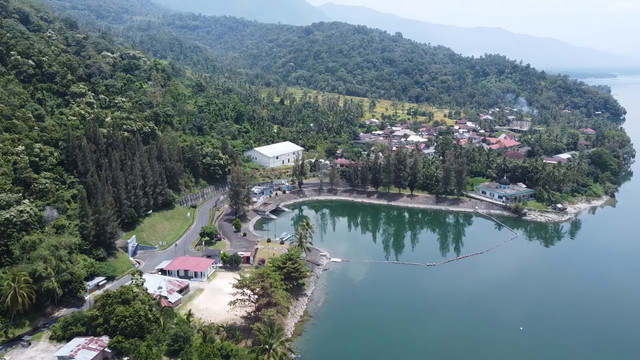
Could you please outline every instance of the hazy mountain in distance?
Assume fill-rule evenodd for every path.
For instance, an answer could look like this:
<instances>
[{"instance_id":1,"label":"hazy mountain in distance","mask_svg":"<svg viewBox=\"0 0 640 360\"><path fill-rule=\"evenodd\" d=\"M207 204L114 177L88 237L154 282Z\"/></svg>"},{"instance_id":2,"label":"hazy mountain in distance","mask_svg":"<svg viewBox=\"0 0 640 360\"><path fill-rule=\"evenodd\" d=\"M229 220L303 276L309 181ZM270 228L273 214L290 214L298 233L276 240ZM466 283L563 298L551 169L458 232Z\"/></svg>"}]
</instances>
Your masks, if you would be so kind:
<instances>
[{"instance_id":1,"label":"hazy mountain in distance","mask_svg":"<svg viewBox=\"0 0 640 360\"><path fill-rule=\"evenodd\" d=\"M221 0L151 0L155 3L174 10L186 12L201 13L205 15L215 15L220 16L227 15L232 16L269 23L276 23L280 22L295 25L307 25L315 22L331 20L321 10L311 5L304 0L233 0L229 1Z\"/></svg>"},{"instance_id":2,"label":"hazy mountain in distance","mask_svg":"<svg viewBox=\"0 0 640 360\"><path fill-rule=\"evenodd\" d=\"M391 33L400 32L406 37L416 41L438 45L444 45L465 56L479 56L489 53L501 54L516 60L521 60L537 68L556 71L571 69L608 69L632 67L639 65L640 61L629 59L602 51L581 47L574 46L556 39L535 37L527 35L516 34L500 28L482 27L469 28L447 25L443 25L402 18L391 14L384 13L365 7L340 5L329 3L318 7L329 17L335 20L382 29Z\"/></svg>"}]
</instances>

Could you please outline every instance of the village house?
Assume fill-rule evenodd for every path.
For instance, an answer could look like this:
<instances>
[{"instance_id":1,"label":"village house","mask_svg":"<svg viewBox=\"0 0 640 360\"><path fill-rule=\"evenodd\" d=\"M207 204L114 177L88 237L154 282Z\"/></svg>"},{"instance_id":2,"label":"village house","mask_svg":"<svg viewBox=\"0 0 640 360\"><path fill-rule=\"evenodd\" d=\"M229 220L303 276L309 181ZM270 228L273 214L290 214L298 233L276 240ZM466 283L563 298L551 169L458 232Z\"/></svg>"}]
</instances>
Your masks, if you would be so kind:
<instances>
[{"instance_id":1,"label":"village house","mask_svg":"<svg viewBox=\"0 0 640 360\"><path fill-rule=\"evenodd\" d=\"M503 154L504 157L510 160L519 161L524 160L526 156L522 152L516 151L509 151Z\"/></svg>"},{"instance_id":2,"label":"village house","mask_svg":"<svg viewBox=\"0 0 640 360\"><path fill-rule=\"evenodd\" d=\"M596 131L590 128L582 128L578 130L581 134L586 135L596 135Z\"/></svg>"},{"instance_id":3,"label":"village house","mask_svg":"<svg viewBox=\"0 0 640 360\"><path fill-rule=\"evenodd\" d=\"M403 129L393 132L392 137L395 139L400 139L402 138L412 136L417 134L411 130L406 129Z\"/></svg>"},{"instance_id":4,"label":"village house","mask_svg":"<svg viewBox=\"0 0 640 360\"><path fill-rule=\"evenodd\" d=\"M256 148L244 152L244 156L249 158L252 161L263 167L272 168L289 165L293 165L296 159L298 158L302 159L303 152L303 148L291 142L288 141Z\"/></svg>"},{"instance_id":5,"label":"village house","mask_svg":"<svg viewBox=\"0 0 640 360\"><path fill-rule=\"evenodd\" d=\"M355 163L354 162L350 160L341 158L334 160L334 165L338 168L345 168L350 166Z\"/></svg>"},{"instance_id":6,"label":"village house","mask_svg":"<svg viewBox=\"0 0 640 360\"><path fill-rule=\"evenodd\" d=\"M502 149L510 149L515 148L521 145L521 143L517 141L506 138L486 138L487 141L491 144L490 148L495 150Z\"/></svg>"},{"instance_id":7,"label":"village house","mask_svg":"<svg viewBox=\"0 0 640 360\"><path fill-rule=\"evenodd\" d=\"M76 337L60 349L54 354L57 360L96 360L111 359L112 357L112 351L107 347L110 340L109 336L103 336L101 337Z\"/></svg>"},{"instance_id":8,"label":"village house","mask_svg":"<svg viewBox=\"0 0 640 360\"><path fill-rule=\"evenodd\" d=\"M186 256L182 256L171 261L160 264L157 269L164 275L176 278L188 279L196 281L205 281L215 270L215 260L211 259Z\"/></svg>"},{"instance_id":9,"label":"village house","mask_svg":"<svg viewBox=\"0 0 640 360\"><path fill-rule=\"evenodd\" d=\"M162 306L174 308L181 304L182 298L185 295L190 291L190 285L189 281L174 278L156 274L148 274L146 273L142 275L144 282L144 286L147 291L157 299L160 299Z\"/></svg>"},{"instance_id":10,"label":"village house","mask_svg":"<svg viewBox=\"0 0 640 360\"><path fill-rule=\"evenodd\" d=\"M534 199L535 191L526 187L525 185L520 183L514 186L512 186L509 180L505 177L495 184L495 182L483 183L477 187L477 194L488 199L505 204L510 204L523 201L528 201Z\"/></svg>"},{"instance_id":11,"label":"village house","mask_svg":"<svg viewBox=\"0 0 640 360\"><path fill-rule=\"evenodd\" d=\"M530 130L533 123L529 120L523 119L520 120L512 120L510 123L509 127L508 127L510 131L517 133L523 133Z\"/></svg>"}]
</instances>

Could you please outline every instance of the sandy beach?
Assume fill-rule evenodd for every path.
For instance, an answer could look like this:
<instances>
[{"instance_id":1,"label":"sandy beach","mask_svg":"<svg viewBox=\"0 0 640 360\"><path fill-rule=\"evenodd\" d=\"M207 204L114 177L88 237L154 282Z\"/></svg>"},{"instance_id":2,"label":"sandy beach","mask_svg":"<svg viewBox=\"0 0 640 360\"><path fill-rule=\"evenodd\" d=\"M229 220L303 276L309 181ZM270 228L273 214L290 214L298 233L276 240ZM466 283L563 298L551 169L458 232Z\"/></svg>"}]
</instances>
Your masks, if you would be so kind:
<instances>
[{"instance_id":1,"label":"sandy beach","mask_svg":"<svg viewBox=\"0 0 640 360\"><path fill-rule=\"evenodd\" d=\"M203 289L203 292L194 299L186 306L185 311L190 309L196 317L206 322L223 323L242 323L242 316L246 313L241 309L237 309L231 308L228 304L233 298L234 290L232 286L236 281L238 276L238 272L230 272L218 270L211 276L216 276L213 280L206 282L191 282L192 292L199 291L196 289Z\"/></svg>"}]
</instances>

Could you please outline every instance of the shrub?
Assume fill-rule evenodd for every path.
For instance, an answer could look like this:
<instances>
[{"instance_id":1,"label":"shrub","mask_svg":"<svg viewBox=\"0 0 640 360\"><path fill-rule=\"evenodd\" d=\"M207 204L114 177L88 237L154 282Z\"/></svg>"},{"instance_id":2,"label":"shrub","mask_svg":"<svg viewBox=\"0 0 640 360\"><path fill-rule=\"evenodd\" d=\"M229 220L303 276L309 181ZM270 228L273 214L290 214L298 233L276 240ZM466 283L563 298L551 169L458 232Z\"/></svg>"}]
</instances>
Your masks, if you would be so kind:
<instances>
[{"instance_id":1,"label":"shrub","mask_svg":"<svg viewBox=\"0 0 640 360\"><path fill-rule=\"evenodd\" d=\"M235 230L235 231L239 232L240 231L242 227L242 223L241 223L240 219L235 219L232 224Z\"/></svg>"},{"instance_id":2,"label":"shrub","mask_svg":"<svg viewBox=\"0 0 640 360\"><path fill-rule=\"evenodd\" d=\"M286 189L283 189L282 192L284 194L286 194L287 193Z\"/></svg>"},{"instance_id":3,"label":"shrub","mask_svg":"<svg viewBox=\"0 0 640 360\"><path fill-rule=\"evenodd\" d=\"M226 261L225 265L229 266L231 268L238 268L242 263L242 258L239 254L235 253L230 255L229 255Z\"/></svg>"},{"instance_id":4,"label":"shrub","mask_svg":"<svg viewBox=\"0 0 640 360\"><path fill-rule=\"evenodd\" d=\"M280 245L284 245L285 244L284 240L280 240Z\"/></svg>"},{"instance_id":5,"label":"shrub","mask_svg":"<svg viewBox=\"0 0 640 360\"><path fill-rule=\"evenodd\" d=\"M243 237L245 237L247 236L247 232L245 232L247 231L243 232L242 236L243 234Z\"/></svg>"},{"instance_id":6,"label":"shrub","mask_svg":"<svg viewBox=\"0 0 640 360\"><path fill-rule=\"evenodd\" d=\"M260 258L258 261L258 266L264 266L266 263L266 259L264 258Z\"/></svg>"},{"instance_id":7,"label":"shrub","mask_svg":"<svg viewBox=\"0 0 640 360\"><path fill-rule=\"evenodd\" d=\"M272 240L269 236L266 240L267 243L271 243L272 241Z\"/></svg>"}]
</instances>

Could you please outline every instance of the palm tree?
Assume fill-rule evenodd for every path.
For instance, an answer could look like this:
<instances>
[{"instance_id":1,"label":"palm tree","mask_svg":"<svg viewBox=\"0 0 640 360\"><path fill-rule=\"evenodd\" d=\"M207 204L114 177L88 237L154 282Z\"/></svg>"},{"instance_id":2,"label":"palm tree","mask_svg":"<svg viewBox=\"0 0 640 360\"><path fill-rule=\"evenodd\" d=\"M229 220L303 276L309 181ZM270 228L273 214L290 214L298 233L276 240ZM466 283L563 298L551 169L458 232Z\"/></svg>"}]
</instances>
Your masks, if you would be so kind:
<instances>
[{"instance_id":1,"label":"palm tree","mask_svg":"<svg viewBox=\"0 0 640 360\"><path fill-rule=\"evenodd\" d=\"M302 250L306 254L311 250L310 246L314 244L312 242L314 229L311 223L309 218L305 218L296 230L294 236L296 240L294 245Z\"/></svg>"},{"instance_id":2,"label":"palm tree","mask_svg":"<svg viewBox=\"0 0 640 360\"><path fill-rule=\"evenodd\" d=\"M36 297L35 288L29 275L25 272L22 272L12 269L1 276L0 287L0 306L10 312L12 321L16 313L21 313L29 309L31 305L35 302Z\"/></svg>"},{"instance_id":3,"label":"palm tree","mask_svg":"<svg viewBox=\"0 0 640 360\"><path fill-rule=\"evenodd\" d=\"M264 356L264 359L269 359L273 360L277 359L284 358L286 354L290 354L292 350L290 346L291 339L286 336L283 328L279 323L272 319L269 319L266 323L262 324L256 328L256 334L260 345L258 349L259 354Z\"/></svg>"}]
</instances>

